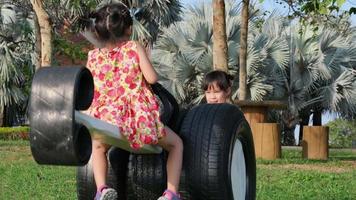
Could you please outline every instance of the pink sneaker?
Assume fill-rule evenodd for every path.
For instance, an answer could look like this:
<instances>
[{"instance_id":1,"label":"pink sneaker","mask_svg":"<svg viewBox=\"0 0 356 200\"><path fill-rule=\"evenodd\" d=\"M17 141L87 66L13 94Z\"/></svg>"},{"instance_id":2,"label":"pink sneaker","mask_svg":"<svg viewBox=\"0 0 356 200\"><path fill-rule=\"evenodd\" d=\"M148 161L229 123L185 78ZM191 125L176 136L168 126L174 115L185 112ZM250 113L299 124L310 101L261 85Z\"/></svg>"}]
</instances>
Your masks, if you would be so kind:
<instances>
[{"instance_id":1,"label":"pink sneaker","mask_svg":"<svg viewBox=\"0 0 356 200\"><path fill-rule=\"evenodd\" d=\"M108 187L106 186L104 186L100 188L97 192L95 196L94 200L116 200L118 195L117 194L116 190Z\"/></svg>"},{"instance_id":2,"label":"pink sneaker","mask_svg":"<svg viewBox=\"0 0 356 200\"><path fill-rule=\"evenodd\" d=\"M159 200L181 200L180 195L172 191L167 189L168 190L165 190L162 196L157 199Z\"/></svg>"}]
</instances>

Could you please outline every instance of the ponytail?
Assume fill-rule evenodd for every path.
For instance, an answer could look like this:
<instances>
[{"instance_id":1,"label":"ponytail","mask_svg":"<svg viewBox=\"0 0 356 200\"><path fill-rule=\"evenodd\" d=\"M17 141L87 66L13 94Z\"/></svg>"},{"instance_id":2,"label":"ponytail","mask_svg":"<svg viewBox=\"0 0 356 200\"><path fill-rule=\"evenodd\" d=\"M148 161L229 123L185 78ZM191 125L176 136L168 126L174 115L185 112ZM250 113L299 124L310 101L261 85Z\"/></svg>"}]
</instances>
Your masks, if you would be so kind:
<instances>
[{"instance_id":1,"label":"ponytail","mask_svg":"<svg viewBox=\"0 0 356 200\"><path fill-rule=\"evenodd\" d=\"M93 31L96 34L98 39L102 42L106 42L112 40L114 40L123 36L124 36L126 29L133 25L133 21L128 8L124 3L118 2L120 3L116 3L105 5L89 15L89 20L85 20L87 21L85 28L89 31Z\"/></svg>"}]
</instances>

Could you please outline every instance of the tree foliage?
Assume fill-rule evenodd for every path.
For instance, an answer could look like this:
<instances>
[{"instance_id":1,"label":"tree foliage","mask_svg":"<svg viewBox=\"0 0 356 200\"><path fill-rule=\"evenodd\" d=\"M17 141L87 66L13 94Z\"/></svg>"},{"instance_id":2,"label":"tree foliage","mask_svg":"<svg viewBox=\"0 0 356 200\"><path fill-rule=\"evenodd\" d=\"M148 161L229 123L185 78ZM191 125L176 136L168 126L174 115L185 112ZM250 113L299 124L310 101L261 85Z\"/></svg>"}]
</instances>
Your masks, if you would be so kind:
<instances>
[{"instance_id":1,"label":"tree foliage","mask_svg":"<svg viewBox=\"0 0 356 200\"><path fill-rule=\"evenodd\" d=\"M26 105L26 101L28 97L30 80L33 73L33 67L32 62L34 55L28 52L33 52L33 46L34 38L32 33L31 24L32 21L26 13L22 12L20 8L10 4L1 4L0 22L1 20L0 27L0 108L6 119L3 120L10 122L12 118L16 116L17 111L25 109Z\"/></svg>"},{"instance_id":2,"label":"tree foliage","mask_svg":"<svg viewBox=\"0 0 356 200\"><path fill-rule=\"evenodd\" d=\"M349 10L343 11L342 12L341 8L346 2L346 0L276 0L276 2L282 5L287 5L290 12L289 13L289 18L299 18L303 24L310 24L314 25L314 29L318 28L320 24L328 23L336 28L340 25L336 23L329 23L332 22L336 22L341 19L356 13L356 7L350 7ZM263 2L264 0L259 1Z\"/></svg>"},{"instance_id":3,"label":"tree foliage","mask_svg":"<svg viewBox=\"0 0 356 200\"><path fill-rule=\"evenodd\" d=\"M167 26L176 21L180 20L181 5L178 0L172 0L168 1L164 0L105 0L102 1L98 0L51 0L46 3L49 12L56 25L59 26L65 22L74 32L78 32L82 30L87 21L88 16L91 12L105 4L112 2L121 2L128 6L134 18L133 37L135 39L151 43L156 40L156 38L161 28Z\"/></svg>"},{"instance_id":4,"label":"tree foliage","mask_svg":"<svg viewBox=\"0 0 356 200\"><path fill-rule=\"evenodd\" d=\"M331 147L342 148L351 148L352 146L352 141L356 141L356 122L355 120L351 121L339 119L336 120L328 123L327 126L329 126L329 144Z\"/></svg>"},{"instance_id":5,"label":"tree foliage","mask_svg":"<svg viewBox=\"0 0 356 200\"><path fill-rule=\"evenodd\" d=\"M212 54L212 14L211 6L207 3L198 5L188 8L184 11L185 15L184 20L178 22L163 30L163 34L159 38L153 50L153 58L154 64L160 75L162 81L183 105L200 102L203 96L200 88L204 75L213 69ZM259 31L255 25L251 23L249 28L250 32L248 43L247 70L248 86L251 96L248 96L249 99L260 101L272 97L273 93L278 94L278 92L273 90L282 84L280 79L276 77L282 73L277 69L285 66L288 60L288 44L286 40L281 40L284 36L267 32ZM237 3L229 0L226 4L226 26L228 50L228 72L235 76L233 87L233 98L237 98L239 59L238 60L240 37L240 10ZM254 20L258 12L253 12L249 19ZM271 23L271 25L281 26L285 25Z\"/></svg>"}]
</instances>

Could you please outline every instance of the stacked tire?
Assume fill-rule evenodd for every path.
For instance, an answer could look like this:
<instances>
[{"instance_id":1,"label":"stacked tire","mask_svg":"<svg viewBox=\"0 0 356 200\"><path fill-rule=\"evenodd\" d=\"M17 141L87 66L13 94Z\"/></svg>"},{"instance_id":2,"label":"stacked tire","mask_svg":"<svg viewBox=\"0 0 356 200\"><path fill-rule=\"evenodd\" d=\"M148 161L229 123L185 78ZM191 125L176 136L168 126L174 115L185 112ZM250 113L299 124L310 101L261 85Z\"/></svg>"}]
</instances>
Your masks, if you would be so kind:
<instances>
[{"instance_id":1,"label":"stacked tire","mask_svg":"<svg viewBox=\"0 0 356 200\"><path fill-rule=\"evenodd\" d=\"M184 119L181 129L181 136L184 142L184 167L186 174L186 182L189 194L195 199L200 200L206 200L249 199L255 199L256 187L256 168L254 148L252 134L248 124L239 108L236 106L228 104L205 104L197 107L191 110Z\"/></svg>"},{"instance_id":2,"label":"stacked tire","mask_svg":"<svg viewBox=\"0 0 356 200\"><path fill-rule=\"evenodd\" d=\"M107 153L108 165L107 182L108 186L113 188L120 192L118 193L118 200L127 200L126 192L121 192L122 191L126 191L126 185L127 165L129 156L129 152L120 149L115 147L111 147ZM92 164L91 158L88 163L84 166L77 168L77 196L78 200L93 200L95 196L97 190L93 173Z\"/></svg>"},{"instance_id":3,"label":"stacked tire","mask_svg":"<svg viewBox=\"0 0 356 200\"><path fill-rule=\"evenodd\" d=\"M233 105L227 104L220 104L210 105L206 104L197 107L188 112L181 125L179 133L184 143L184 159L180 190L183 199L192 200L190 199L200 200L255 199L256 189L256 168L254 148L252 134L249 126L239 108ZM134 188L129 191L131 196L130 200L137 199L141 199L154 200L158 198L166 187L165 161L166 157L162 154L160 159L157 155L152 155L153 157L142 155L131 155L129 163L128 188Z\"/></svg>"},{"instance_id":4,"label":"stacked tire","mask_svg":"<svg viewBox=\"0 0 356 200\"><path fill-rule=\"evenodd\" d=\"M239 108L233 105L227 104L206 104L194 108L187 113L181 125L179 133L184 143L184 158L182 178L180 188L183 199L192 200L220 200L255 199L256 189L256 171L255 156L252 135L248 124ZM166 186L166 152L158 155L130 155L128 166L126 187L125 191L118 189L120 194L126 192L128 200L156 200L162 193Z\"/></svg>"}]
</instances>

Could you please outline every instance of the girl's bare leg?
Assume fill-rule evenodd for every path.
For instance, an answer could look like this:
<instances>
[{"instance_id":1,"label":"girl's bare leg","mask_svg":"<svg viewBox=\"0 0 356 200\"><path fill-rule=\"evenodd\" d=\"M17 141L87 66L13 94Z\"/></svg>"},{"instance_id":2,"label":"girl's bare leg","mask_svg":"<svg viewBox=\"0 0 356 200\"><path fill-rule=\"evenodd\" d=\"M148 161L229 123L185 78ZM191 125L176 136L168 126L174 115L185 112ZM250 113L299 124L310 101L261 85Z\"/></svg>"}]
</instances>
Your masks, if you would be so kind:
<instances>
[{"instance_id":1,"label":"girl's bare leg","mask_svg":"<svg viewBox=\"0 0 356 200\"><path fill-rule=\"evenodd\" d=\"M108 166L106 153L109 148L109 146L105 144L102 144L100 141L96 140L92 140L92 164L95 182L96 182L97 189L98 189L106 184L106 180L107 170Z\"/></svg>"},{"instance_id":2,"label":"girl's bare leg","mask_svg":"<svg viewBox=\"0 0 356 200\"><path fill-rule=\"evenodd\" d=\"M176 193L178 192L178 190L182 165L183 155L183 143L181 139L177 134L167 127L165 127L167 135L158 142L159 145L164 149L169 152L168 156L167 165L167 189L168 189Z\"/></svg>"}]
</instances>

